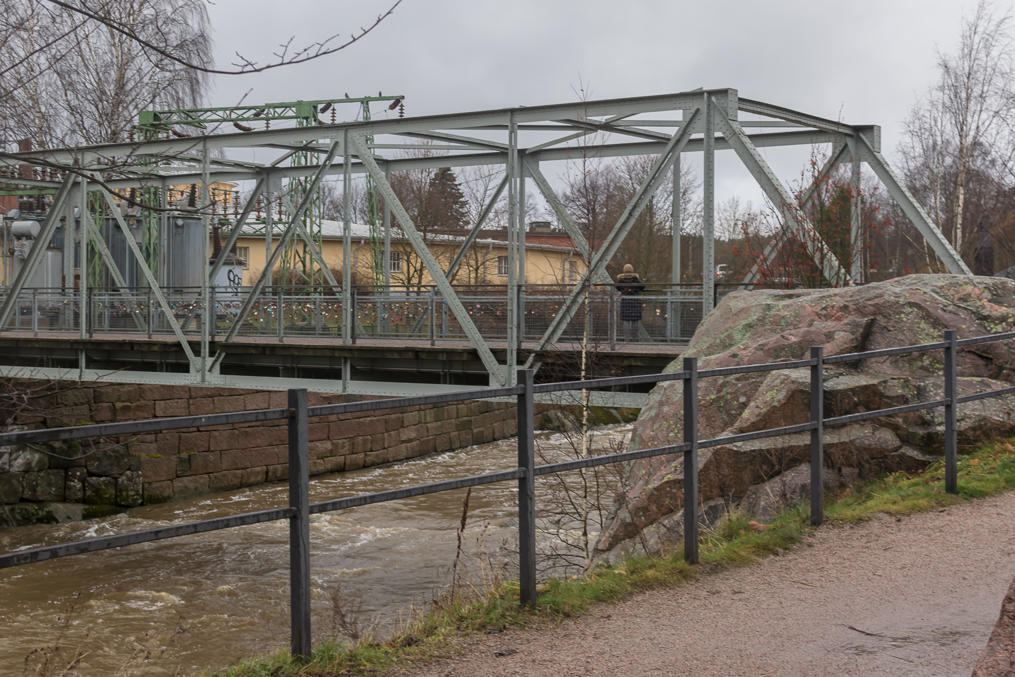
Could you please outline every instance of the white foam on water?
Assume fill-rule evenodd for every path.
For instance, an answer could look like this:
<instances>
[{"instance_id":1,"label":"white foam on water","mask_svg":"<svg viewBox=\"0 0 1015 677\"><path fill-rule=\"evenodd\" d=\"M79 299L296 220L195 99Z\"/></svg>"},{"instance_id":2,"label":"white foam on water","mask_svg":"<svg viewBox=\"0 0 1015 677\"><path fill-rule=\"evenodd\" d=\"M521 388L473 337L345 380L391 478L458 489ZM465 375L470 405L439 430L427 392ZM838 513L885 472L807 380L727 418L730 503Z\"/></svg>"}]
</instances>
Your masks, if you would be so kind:
<instances>
[{"instance_id":1,"label":"white foam on water","mask_svg":"<svg viewBox=\"0 0 1015 677\"><path fill-rule=\"evenodd\" d=\"M147 611L156 610L164 607L183 604L183 600L175 595L165 592L145 590L138 590L127 593L128 601L124 602L125 606L135 609L143 610Z\"/></svg>"}]
</instances>

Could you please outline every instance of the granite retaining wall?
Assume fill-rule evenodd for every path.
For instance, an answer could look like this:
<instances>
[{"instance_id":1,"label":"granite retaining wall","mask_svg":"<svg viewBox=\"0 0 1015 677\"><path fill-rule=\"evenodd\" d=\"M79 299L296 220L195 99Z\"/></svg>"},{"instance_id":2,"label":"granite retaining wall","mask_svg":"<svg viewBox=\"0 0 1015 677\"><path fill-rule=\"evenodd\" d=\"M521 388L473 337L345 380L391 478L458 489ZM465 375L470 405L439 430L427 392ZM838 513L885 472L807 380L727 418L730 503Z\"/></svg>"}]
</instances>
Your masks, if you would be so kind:
<instances>
[{"instance_id":1,"label":"granite retaining wall","mask_svg":"<svg viewBox=\"0 0 1015 677\"><path fill-rule=\"evenodd\" d=\"M88 441L0 447L0 526L43 521L59 521L99 515L138 505L251 486L287 478L287 423L283 421L206 427ZM352 470L510 437L517 432L514 405L476 401L311 418L309 426L309 458L311 475ZM60 426L215 413L287 406L287 393L199 387L149 385L25 383L32 397L11 407L4 419L13 420L13 429ZM310 406L362 399L358 397L309 393Z\"/></svg>"}]
</instances>

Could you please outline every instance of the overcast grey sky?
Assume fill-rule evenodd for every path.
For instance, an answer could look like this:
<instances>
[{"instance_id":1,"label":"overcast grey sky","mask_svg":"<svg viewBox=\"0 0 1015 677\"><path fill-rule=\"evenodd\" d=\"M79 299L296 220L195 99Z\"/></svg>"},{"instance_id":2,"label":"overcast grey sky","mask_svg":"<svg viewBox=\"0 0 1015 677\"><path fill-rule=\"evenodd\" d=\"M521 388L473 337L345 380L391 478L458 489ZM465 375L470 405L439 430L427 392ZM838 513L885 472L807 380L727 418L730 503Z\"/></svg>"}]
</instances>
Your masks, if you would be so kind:
<instances>
[{"instance_id":1,"label":"overcast grey sky","mask_svg":"<svg viewBox=\"0 0 1015 677\"><path fill-rule=\"evenodd\" d=\"M264 102L366 95L378 92L405 94L407 116L572 101L581 82L595 99L672 92L696 88L737 88L741 95L851 123L883 125L884 150L892 162L905 117L935 78L937 51L955 51L962 17L975 9L976 0L669 0L610 0L404 0L395 13L359 44L317 61L254 75L218 77L209 103ZM211 7L217 65L227 65L235 50L264 63L275 45L294 34L294 44L305 44L337 32L347 34L368 23L393 0L232 0L221 0ZM720 200L743 187L748 199L757 199L745 180L728 171L719 186ZM997 2L995 8L1008 9L1009 2Z\"/></svg>"}]
</instances>

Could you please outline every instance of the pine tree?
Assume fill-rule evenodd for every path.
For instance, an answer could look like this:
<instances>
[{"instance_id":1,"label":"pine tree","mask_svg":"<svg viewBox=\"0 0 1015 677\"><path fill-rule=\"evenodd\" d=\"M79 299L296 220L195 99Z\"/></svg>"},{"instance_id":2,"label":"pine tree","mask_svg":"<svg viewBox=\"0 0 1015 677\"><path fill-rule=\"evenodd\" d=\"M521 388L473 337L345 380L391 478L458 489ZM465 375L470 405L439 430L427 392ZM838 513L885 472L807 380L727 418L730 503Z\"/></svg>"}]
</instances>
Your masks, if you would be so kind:
<instances>
[{"instance_id":1,"label":"pine tree","mask_svg":"<svg viewBox=\"0 0 1015 677\"><path fill-rule=\"evenodd\" d=\"M468 206L457 178L451 168L445 167L437 170L430 178L427 194L424 217L428 224L440 230L460 230L466 226L468 219Z\"/></svg>"}]
</instances>

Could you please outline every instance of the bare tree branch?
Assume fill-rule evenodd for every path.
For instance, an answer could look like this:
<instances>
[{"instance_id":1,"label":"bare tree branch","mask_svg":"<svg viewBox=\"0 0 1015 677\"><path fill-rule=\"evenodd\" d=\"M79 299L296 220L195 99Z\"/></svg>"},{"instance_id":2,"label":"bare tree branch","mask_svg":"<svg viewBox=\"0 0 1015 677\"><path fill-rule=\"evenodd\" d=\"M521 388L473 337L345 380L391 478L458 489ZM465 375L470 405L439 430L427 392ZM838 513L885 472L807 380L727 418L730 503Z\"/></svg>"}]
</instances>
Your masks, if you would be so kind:
<instances>
[{"instance_id":1,"label":"bare tree branch","mask_svg":"<svg viewBox=\"0 0 1015 677\"><path fill-rule=\"evenodd\" d=\"M105 25L142 46L184 67L207 74L236 75L261 72L271 69L303 63L338 52L352 45L367 35L393 13L403 0L397 0L384 12L378 15L373 23L350 36L346 41L330 47L340 36L336 34L321 41L314 42L289 56L289 52L294 36L280 45L280 50L273 53L280 61L262 65L238 53L236 55L239 61L233 63L237 70L219 69L180 57L170 51L139 34L130 24L98 11L90 9L82 1L80 5L62 0L45 0L52 4L86 17L91 20Z\"/></svg>"}]
</instances>

